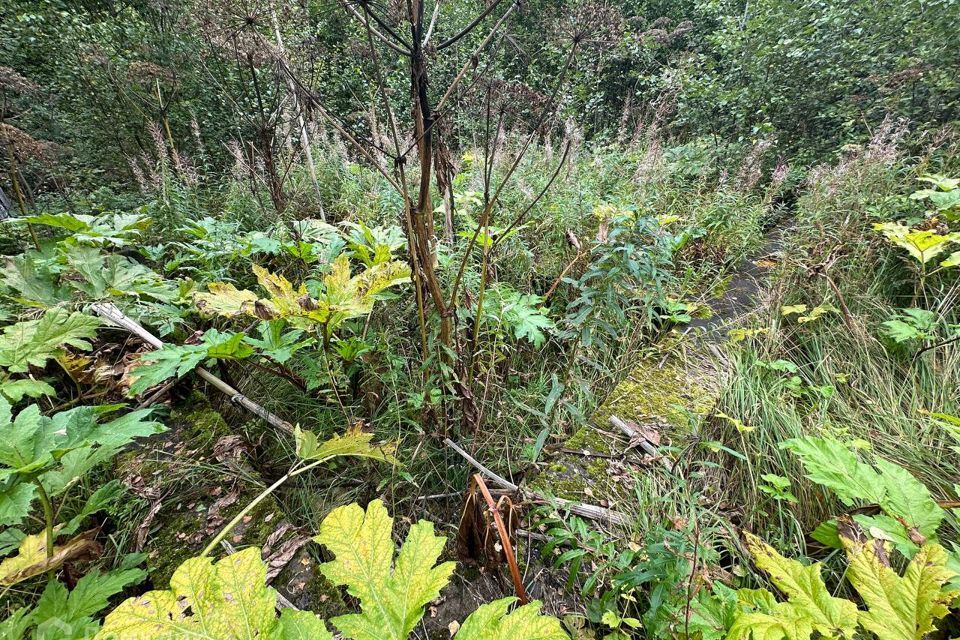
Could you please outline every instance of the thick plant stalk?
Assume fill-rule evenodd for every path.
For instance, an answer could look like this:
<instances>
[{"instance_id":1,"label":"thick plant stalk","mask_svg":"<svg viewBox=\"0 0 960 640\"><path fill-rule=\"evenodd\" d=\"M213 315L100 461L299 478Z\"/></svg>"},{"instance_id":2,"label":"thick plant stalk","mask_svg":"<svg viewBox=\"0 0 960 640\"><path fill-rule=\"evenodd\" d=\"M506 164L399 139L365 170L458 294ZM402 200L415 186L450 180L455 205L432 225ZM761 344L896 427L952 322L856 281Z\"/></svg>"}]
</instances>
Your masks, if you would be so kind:
<instances>
[{"instance_id":1,"label":"thick plant stalk","mask_svg":"<svg viewBox=\"0 0 960 640\"><path fill-rule=\"evenodd\" d=\"M255 402L227 383L202 367L196 367L195 372L203 379L229 397L231 402L253 413L274 427L290 434L294 433L294 426ZM92 311L113 325L126 330L136 335L146 342L156 348L160 348L165 344L134 320L125 315L121 310L111 303L96 303L90 306Z\"/></svg>"}]
</instances>

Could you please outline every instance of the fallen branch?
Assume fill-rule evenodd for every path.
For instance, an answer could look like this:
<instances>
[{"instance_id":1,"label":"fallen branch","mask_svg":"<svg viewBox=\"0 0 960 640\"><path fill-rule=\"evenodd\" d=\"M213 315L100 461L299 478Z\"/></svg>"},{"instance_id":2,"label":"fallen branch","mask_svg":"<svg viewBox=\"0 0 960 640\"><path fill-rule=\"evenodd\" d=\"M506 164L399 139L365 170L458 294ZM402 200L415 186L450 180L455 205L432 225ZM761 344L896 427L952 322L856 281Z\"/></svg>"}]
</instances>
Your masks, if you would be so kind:
<instances>
[{"instance_id":1,"label":"fallen branch","mask_svg":"<svg viewBox=\"0 0 960 640\"><path fill-rule=\"evenodd\" d=\"M664 457L660 455L650 442L645 439L643 435L634 429L624 421L615 415L609 416L609 422L621 430L626 435L630 438L632 443L635 443L648 454L660 460L661 463L668 472L673 472L673 466L671 462Z\"/></svg>"},{"instance_id":2,"label":"fallen branch","mask_svg":"<svg viewBox=\"0 0 960 640\"><path fill-rule=\"evenodd\" d=\"M508 491L521 494L537 502L554 504L575 514L591 519L608 522L617 525L626 526L630 524L630 519L626 514L606 508L548 496L534 491L524 490L495 473L477 461L449 438L444 438L445 444L459 454L469 463L490 480Z\"/></svg>"},{"instance_id":3,"label":"fallen branch","mask_svg":"<svg viewBox=\"0 0 960 640\"><path fill-rule=\"evenodd\" d=\"M230 398L231 402L253 413L274 427L291 434L295 431L293 425L267 410L218 377L202 367L196 367L195 372L203 379ZM165 344L134 320L125 315L121 310L111 303L97 303L90 306L91 310L114 326L127 330L157 349L161 348Z\"/></svg>"}]
</instances>

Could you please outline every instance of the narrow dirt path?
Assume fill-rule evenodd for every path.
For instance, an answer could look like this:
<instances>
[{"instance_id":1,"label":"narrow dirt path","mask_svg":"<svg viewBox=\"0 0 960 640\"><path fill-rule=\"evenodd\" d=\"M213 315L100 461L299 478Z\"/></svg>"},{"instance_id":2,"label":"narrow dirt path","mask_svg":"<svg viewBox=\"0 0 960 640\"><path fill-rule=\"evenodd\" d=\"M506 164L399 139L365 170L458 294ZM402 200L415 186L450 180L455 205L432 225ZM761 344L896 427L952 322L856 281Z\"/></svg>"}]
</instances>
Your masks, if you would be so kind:
<instances>
[{"instance_id":1,"label":"narrow dirt path","mask_svg":"<svg viewBox=\"0 0 960 640\"><path fill-rule=\"evenodd\" d=\"M746 319L766 306L766 293L771 272L780 260L784 239L792 225L783 221L768 230L761 248L736 266L723 293L708 303L713 313L709 317L695 320L664 339L659 355L636 363L632 371L611 392L586 425L570 438L528 483L535 490L566 499L590 503L616 510L621 506L629 511L629 501L635 501L632 469L645 468L656 461L635 447L640 435L655 448L666 449L687 434L695 421L712 414L726 374L725 346L729 330L743 324ZM634 438L629 438L609 421L614 415L634 427Z\"/></svg>"}]
</instances>

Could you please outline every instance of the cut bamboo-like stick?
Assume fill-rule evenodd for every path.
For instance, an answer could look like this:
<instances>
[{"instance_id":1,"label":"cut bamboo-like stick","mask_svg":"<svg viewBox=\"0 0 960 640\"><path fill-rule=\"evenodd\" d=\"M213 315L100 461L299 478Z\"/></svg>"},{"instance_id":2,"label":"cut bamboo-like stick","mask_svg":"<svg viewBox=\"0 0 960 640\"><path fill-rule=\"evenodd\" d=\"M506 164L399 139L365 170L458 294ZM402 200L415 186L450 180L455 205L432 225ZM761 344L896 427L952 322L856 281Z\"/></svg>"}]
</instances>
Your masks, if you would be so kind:
<instances>
[{"instance_id":1,"label":"cut bamboo-like stick","mask_svg":"<svg viewBox=\"0 0 960 640\"><path fill-rule=\"evenodd\" d=\"M673 472L673 466L671 462L664 457L660 455L651 443L647 441L644 437L624 421L615 415L609 416L609 422L621 430L626 436L632 440L636 440L637 444L648 454L653 457L659 459L661 463L668 472Z\"/></svg>"},{"instance_id":2,"label":"cut bamboo-like stick","mask_svg":"<svg viewBox=\"0 0 960 640\"><path fill-rule=\"evenodd\" d=\"M549 497L537 492L523 489L495 473L483 465L450 439L445 437L444 443L456 452L481 473L500 487L514 493L520 493L533 500L540 502L552 503L573 513L587 518L607 522L618 525L625 526L630 525L630 519L626 514L602 507L577 502L560 498Z\"/></svg>"},{"instance_id":3,"label":"cut bamboo-like stick","mask_svg":"<svg viewBox=\"0 0 960 640\"><path fill-rule=\"evenodd\" d=\"M272 426L293 435L294 426L255 402L221 379L202 367L198 367L194 370L201 378L229 397L231 402L258 416ZM164 345L163 341L156 337L134 320L125 315L118 307L111 303L96 303L90 306L92 311L114 326L124 329L137 336L153 347L158 349Z\"/></svg>"}]
</instances>

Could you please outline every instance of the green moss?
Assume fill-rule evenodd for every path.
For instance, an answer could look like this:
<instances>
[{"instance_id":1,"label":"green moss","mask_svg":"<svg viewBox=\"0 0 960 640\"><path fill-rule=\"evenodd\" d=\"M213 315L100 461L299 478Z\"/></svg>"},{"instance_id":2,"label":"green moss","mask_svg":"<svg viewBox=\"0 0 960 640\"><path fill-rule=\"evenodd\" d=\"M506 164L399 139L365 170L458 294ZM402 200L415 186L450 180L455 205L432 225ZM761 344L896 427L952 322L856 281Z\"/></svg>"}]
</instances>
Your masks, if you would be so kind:
<instances>
[{"instance_id":1,"label":"green moss","mask_svg":"<svg viewBox=\"0 0 960 640\"><path fill-rule=\"evenodd\" d=\"M569 438L565 444L565 448L584 450L595 453L610 454L611 450L609 443L595 430L587 426L578 430L573 436Z\"/></svg>"},{"instance_id":2,"label":"green moss","mask_svg":"<svg viewBox=\"0 0 960 640\"><path fill-rule=\"evenodd\" d=\"M660 365L660 359L642 362L625 380L618 385L592 418L592 426L583 427L563 444L566 449L609 455L618 453L618 447L607 440L600 430L608 428L608 420L611 414L632 422L650 424L663 431L666 437L682 435L688 431L691 419L711 412L716 398L710 370L684 365L675 360L669 360ZM569 453L561 455L549 463L528 485L535 490L566 499L590 502L604 500L621 503L632 499L632 483L621 467L612 468L616 460Z\"/></svg>"},{"instance_id":3,"label":"green moss","mask_svg":"<svg viewBox=\"0 0 960 640\"><path fill-rule=\"evenodd\" d=\"M541 471L529 484L532 489L565 499L580 501L591 501L589 493L596 497L607 497L617 500L626 497L629 489L621 479L612 480L610 470L611 459L570 453L562 453L544 467ZM611 454L613 449L600 433L588 426L584 426L564 444L564 448L590 453Z\"/></svg>"},{"instance_id":4,"label":"green moss","mask_svg":"<svg viewBox=\"0 0 960 640\"><path fill-rule=\"evenodd\" d=\"M717 397L702 372L684 367L672 361L667 361L661 367L655 359L642 363L624 380L614 390L592 417L592 423L605 428L612 414L626 420L641 423L653 423L680 431L687 431L690 415L702 415L710 411Z\"/></svg>"}]
</instances>

